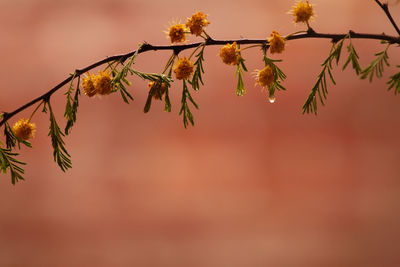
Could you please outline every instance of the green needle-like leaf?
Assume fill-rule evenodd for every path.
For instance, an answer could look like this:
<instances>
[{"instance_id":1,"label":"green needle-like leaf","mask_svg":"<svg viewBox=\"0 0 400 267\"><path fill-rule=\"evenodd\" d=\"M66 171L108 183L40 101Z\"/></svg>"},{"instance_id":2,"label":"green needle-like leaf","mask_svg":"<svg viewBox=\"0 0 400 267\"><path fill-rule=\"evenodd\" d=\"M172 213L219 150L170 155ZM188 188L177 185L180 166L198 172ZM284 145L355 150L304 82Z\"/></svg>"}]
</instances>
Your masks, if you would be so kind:
<instances>
[{"instance_id":1,"label":"green needle-like leaf","mask_svg":"<svg viewBox=\"0 0 400 267\"><path fill-rule=\"evenodd\" d=\"M400 72L398 72L390 77L389 81L386 83L389 85L388 90L389 92L393 87L395 95L400 94ZM400 68L400 65L396 66L399 68Z\"/></svg>"},{"instance_id":2,"label":"green needle-like leaf","mask_svg":"<svg viewBox=\"0 0 400 267\"><path fill-rule=\"evenodd\" d=\"M18 144L18 148L20 148L20 145L23 144L28 147L31 148L32 146L30 142L26 140L21 139L16 136L15 135L12 129L8 123L7 121L4 126L4 134L6 138L6 146L8 149L12 149L13 148Z\"/></svg>"},{"instance_id":3,"label":"green needle-like leaf","mask_svg":"<svg viewBox=\"0 0 400 267\"><path fill-rule=\"evenodd\" d=\"M19 165L26 165L26 163L20 161L15 158L15 156L18 156L18 153L13 153L11 149L9 148L5 148L1 147L2 143L0 141L0 172L6 173L9 168L11 176L11 181L13 185L20 180L24 180L23 173L24 175L24 169Z\"/></svg>"},{"instance_id":4,"label":"green needle-like leaf","mask_svg":"<svg viewBox=\"0 0 400 267\"><path fill-rule=\"evenodd\" d=\"M243 74L245 70L247 73L247 69L244 63L245 60L240 56L239 61L235 74L238 78L238 80L236 88L236 95L239 96L243 96L246 92L246 88L245 90L243 79Z\"/></svg>"},{"instance_id":5,"label":"green needle-like leaf","mask_svg":"<svg viewBox=\"0 0 400 267\"><path fill-rule=\"evenodd\" d=\"M202 74L204 74L203 62L204 60L204 51L205 47L204 43L199 46L201 49L200 51L196 56L197 59L194 64L195 68L192 79L191 81L187 81L193 86L191 87L195 90L199 90L200 86L199 84L200 82L203 86L204 84L202 78Z\"/></svg>"},{"instance_id":6,"label":"green needle-like leaf","mask_svg":"<svg viewBox=\"0 0 400 267\"><path fill-rule=\"evenodd\" d=\"M352 63L352 67L355 71L358 76L361 72L362 71L358 61L359 57L353 45L352 44L350 35L348 35L349 43L347 47L348 52L349 54L347 59L343 66L342 71L343 69L344 71L350 62Z\"/></svg>"},{"instance_id":7,"label":"green needle-like leaf","mask_svg":"<svg viewBox=\"0 0 400 267\"><path fill-rule=\"evenodd\" d=\"M65 147L65 144L62 138L64 134L60 129L58 125L51 106L50 101L48 101L44 104L47 105L49 110L50 116L50 121L49 134L48 134L51 138L53 149L53 153L54 161L58 164L61 169L64 173L67 169L72 167L71 157L67 151Z\"/></svg>"},{"instance_id":8,"label":"green needle-like leaf","mask_svg":"<svg viewBox=\"0 0 400 267\"><path fill-rule=\"evenodd\" d=\"M374 75L378 78L382 77L384 70L384 65L389 66L388 57L387 51L390 45L391 44L387 44L385 50L375 54L376 58L364 69L361 72L361 79L365 79L368 77L370 82L372 82Z\"/></svg>"},{"instance_id":9,"label":"green needle-like leaf","mask_svg":"<svg viewBox=\"0 0 400 267\"><path fill-rule=\"evenodd\" d=\"M274 60L266 56L266 50L263 49L263 55L264 53L263 59L265 63L266 67L268 64L271 68L274 76L274 82L269 85L268 86L269 95L274 97L276 89L277 90L286 90L286 88L280 83L282 82L286 79L286 75L285 74L275 63L276 62L280 62L283 60Z\"/></svg>"},{"instance_id":10,"label":"green needle-like leaf","mask_svg":"<svg viewBox=\"0 0 400 267\"><path fill-rule=\"evenodd\" d=\"M67 120L67 123L65 129L65 134L68 135L70 130L76 121L77 110L79 105L79 99L80 91L79 87L80 77L79 75L78 80L74 96L72 99L72 94L74 90L73 82L75 78L75 73L74 73L68 90L65 94L67 99L66 106L64 114L64 116Z\"/></svg>"},{"instance_id":11,"label":"green needle-like leaf","mask_svg":"<svg viewBox=\"0 0 400 267\"><path fill-rule=\"evenodd\" d=\"M336 84L332 72L333 67L332 62L335 58L336 64L338 64L341 53L342 46L344 41L347 37L345 37L336 44L333 42L329 55L321 65L322 69L318 76L317 80L310 93L303 107L303 113L312 113L317 114L317 95L318 93L318 98L321 104L325 105L324 101L327 99L328 90L327 89L326 72L328 72L329 77L334 85Z\"/></svg>"},{"instance_id":12,"label":"green needle-like leaf","mask_svg":"<svg viewBox=\"0 0 400 267\"><path fill-rule=\"evenodd\" d=\"M192 97L189 91L185 80L183 80L183 88L181 102L181 108L179 114L179 115L183 115L183 119L184 127L187 128L187 126L189 123L190 122L194 127L194 120L192 112L191 113L187 100L188 98L190 102L191 102L196 109L198 109L198 105L197 104Z\"/></svg>"}]
</instances>

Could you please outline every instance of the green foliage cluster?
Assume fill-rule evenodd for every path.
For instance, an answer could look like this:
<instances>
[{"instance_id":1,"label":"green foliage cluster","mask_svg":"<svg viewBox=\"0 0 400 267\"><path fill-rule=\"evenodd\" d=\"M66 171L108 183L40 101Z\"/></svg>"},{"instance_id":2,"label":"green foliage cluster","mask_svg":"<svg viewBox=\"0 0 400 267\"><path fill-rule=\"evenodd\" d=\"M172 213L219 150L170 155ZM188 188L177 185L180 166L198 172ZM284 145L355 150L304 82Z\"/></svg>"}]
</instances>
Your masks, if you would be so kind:
<instances>
[{"instance_id":1,"label":"green foliage cluster","mask_svg":"<svg viewBox=\"0 0 400 267\"><path fill-rule=\"evenodd\" d=\"M282 83L286 78L286 74L274 63L278 62L282 62L282 60L275 60L267 57L267 51L265 47L263 47L263 60L265 64L265 66L269 65L271 68L273 73L274 79L275 80L271 83L273 84L268 85L268 90L270 99L274 99L276 90L286 90L286 89L282 84Z\"/></svg>"},{"instance_id":2,"label":"green foliage cluster","mask_svg":"<svg viewBox=\"0 0 400 267\"><path fill-rule=\"evenodd\" d=\"M375 54L375 58L372 62L362 69L358 61L359 57L351 41L351 33L350 33L339 41L333 43L329 55L321 65L322 69L317 78L317 80L310 93L303 107L303 113L317 113L318 99L323 106L327 98L328 92L326 73L328 73L330 79L333 84L337 85L332 73L333 66L332 62L334 61L338 66L342 49L345 40L348 40L347 50L348 52L348 57L343 65L342 70L346 69L350 62L354 70L356 75L363 79L368 78L371 83L374 76L380 79L383 75L385 65L390 66L388 59L389 59L387 51L391 44L390 42L385 41L381 41L382 44L386 44L384 50ZM400 71L392 76L388 82L389 86L388 90L394 89L396 95L400 91Z\"/></svg>"}]
</instances>

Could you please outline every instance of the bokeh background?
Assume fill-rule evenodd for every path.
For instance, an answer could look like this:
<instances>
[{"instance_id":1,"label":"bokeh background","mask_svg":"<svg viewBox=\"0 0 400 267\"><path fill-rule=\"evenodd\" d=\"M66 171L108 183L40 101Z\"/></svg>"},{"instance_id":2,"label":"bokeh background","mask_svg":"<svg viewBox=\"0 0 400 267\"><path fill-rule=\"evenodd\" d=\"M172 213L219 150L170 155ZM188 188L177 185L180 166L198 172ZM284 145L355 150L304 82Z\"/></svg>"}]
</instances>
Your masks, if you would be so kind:
<instances>
[{"instance_id":1,"label":"bokeh background","mask_svg":"<svg viewBox=\"0 0 400 267\"><path fill-rule=\"evenodd\" d=\"M0 266L247 266L370 266L391 267L400 266L400 98L387 90L386 81L400 61L400 55L395 46L389 49L391 64L383 78L370 82L356 78L351 67L343 72L340 67L335 67L336 87L329 83L329 96L326 107L321 107L318 116L301 114L301 108L330 49L330 40L310 40L289 41L285 53L273 57L285 60L280 65L288 77L284 84L288 90L277 94L277 102L270 104L253 79L251 71L262 68L261 54L257 48L243 52L250 72L246 76L247 95L235 97L234 67L223 65L218 56L218 47L207 47L205 57L205 86L193 94L201 109L194 111L196 126L185 130L178 115L182 85L177 81L171 89L172 113L164 113L162 103L155 101L149 114L142 113L148 90L146 83L135 77L131 78L135 103L128 105L124 104L118 94L90 99L82 94L76 126L65 140L73 161L73 168L64 174L53 161L46 114L38 113L34 118L37 128L33 149L22 149L20 159L27 162L25 180L12 187L9 175L0 175ZM303 25L294 25L288 11L293 4L291 0L204 1L186 0L163 1L109 0L0 0L0 93L0 110L10 111L49 90L77 68L81 68L106 57L135 50L139 43L168 44L164 31L172 20L183 20L199 9L209 15L208 33L216 39L247 38L265 38L273 29L285 34L305 29ZM388 20L373 0L335 1L314 0L316 17L312 25L317 32L342 33L349 31L396 34ZM161 72L170 52L149 52L138 56L136 68L143 71ZM378 41L353 40L364 66L383 48ZM63 127L64 88L51 98L60 122ZM392 2L391 7L394 18L400 23L400 6ZM20 115L28 118L32 108Z\"/></svg>"}]
</instances>

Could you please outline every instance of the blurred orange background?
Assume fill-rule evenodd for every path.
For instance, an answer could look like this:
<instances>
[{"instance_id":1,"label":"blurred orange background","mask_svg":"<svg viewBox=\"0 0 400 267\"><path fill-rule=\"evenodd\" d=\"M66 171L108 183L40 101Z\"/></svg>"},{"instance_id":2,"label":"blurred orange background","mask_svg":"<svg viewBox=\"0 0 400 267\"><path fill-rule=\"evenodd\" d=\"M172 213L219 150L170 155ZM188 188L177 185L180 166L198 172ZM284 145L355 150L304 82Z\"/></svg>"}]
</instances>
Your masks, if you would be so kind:
<instances>
[{"instance_id":1,"label":"blurred orange background","mask_svg":"<svg viewBox=\"0 0 400 267\"><path fill-rule=\"evenodd\" d=\"M218 56L218 47L207 47L205 54L205 85L193 95L200 107L198 111L193 108L196 126L185 130L179 115L181 83L175 82L171 90L172 113L163 112L163 104L154 102L148 115L142 112L148 91L147 84L136 77L131 78L135 102L127 106L117 94L101 98L88 98L82 94L76 126L65 140L73 161L73 168L64 174L53 161L48 129L48 117L41 112L34 116L37 130L32 149L22 149L20 159L27 162L25 180L12 187L9 175L2 175L0 181L0 266L252 266L400 266L400 118L400 98L387 90L386 80L395 72L400 58L397 46L389 49L391 67L386 69L385 76L370 83L355 76L352 69L340 70L347 52L344 47L341 66L335 68L336 87L329 83L329 96L325 107L320 106L318 116L301 114L301 108L330 49L330 41L310 39L288 42L284 54L272 57L284 59L280 66L288 76L284 84L288 90L277 94L277 101L271 105L250 72L263 67L259 49L250 49L243 52L249 70L244 81L248 92L243 98L235 95L234 67L222 64ZM266 38L273 29L285 34L305 29L304 25L294 25L291 16L287 14L293 4L292 0L205 1L65 0L2 0L0 12L0 72L0 110L11 111L45 92L67 77L69 73L106 57L135 50L139 43L169 44L164 33L170 21L187 17L199 10L209 14L207 32L216 39ZM384 13L373 0L335 1L314 0L316 17L311 25L317 32L344 33L348 31L396 34ZM137 59L135 69L151 72L161 72L170 52L142 53ZM384 46L373 40L353 40L363 66L367 65ZM60 125L64 127L65 88L51 97ZM400 5L390 5L393 16L400 24ZM32 108L19 115L27 118ZM9 123L14 123L20 116L16 116ZM189 42L199 40L191 36Z\"/></svg>"}]
</instances>

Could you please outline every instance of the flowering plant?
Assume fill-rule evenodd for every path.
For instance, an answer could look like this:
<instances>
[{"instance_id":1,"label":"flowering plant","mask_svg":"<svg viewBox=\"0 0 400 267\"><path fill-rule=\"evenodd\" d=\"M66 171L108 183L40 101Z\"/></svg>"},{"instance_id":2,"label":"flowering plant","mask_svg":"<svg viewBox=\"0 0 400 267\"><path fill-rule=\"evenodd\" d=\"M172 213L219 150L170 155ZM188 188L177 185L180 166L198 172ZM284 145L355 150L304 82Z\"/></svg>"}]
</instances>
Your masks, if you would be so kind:
<instances>
[{"instance_id":1,"label":"flowering plant","mask_svg":"<svg viewBox=\"0 0 400 267\"><path fill-rule=\"evenodd\" d=\"M171 104L169 90L173 81L182 80L182 93L180 111L185 129L189 124L195 125L191 108L199 108L191 94L192 90L198 91L203 84L204 64L204 52L206 47L214 45L222 46L218 52L223 63L236 68L235 74L237 78L236 95L241 96L246 93L243 77L247 71L243 51L254 48L260 49L264 65L254 72L256 84L266 89L270 103L275 103L277 91L286 90L283 85L286 75L279 66L282 61L270 58L268 54L282 54L285 50L286 42L299 39L316 38L330 39L332 43L330 53L321 65L322 69L302 108L303 113L317 113L318 105L326 103L328 90L328 80L335 84L332 69L339 64L343 46L347 46L347 57L342 67L343 71L350 64L358 77L372 81L374 77L382 77L384 68L389 66L388 49L396 44L400 44L400 30L390 14L388 5L378 0L374 0L385 13L397 33L397 37L383 34L368 34L351 31L339 34L318 33L310 25L315 14L314 6L309 1L298 0L289 12L293 17L293 22L305 26L304 30L284 35L274 30L265 39L217 40L210 36L204 29L211 24L205 13L197 12L187 19L186 23L174 22L165 33L170 41L171 45L154 45L147 43L140 44L137 50L121 55L112 56L94 63L87 67L75 70L69 77L47 92L13 111L0 113L0 127L4 127L5 142L0 142L0 171L4 173L10 171L12 184L24 179L24 171L22 167L25 163L18 160L16 150L21 144L31 147L29 140L33 138L36 127L32 120L39 108L50 117L49 135L52 143L54 160L64 172L72 166L71 157L65 146L64 137L69 134L76 120L81 91L88 97L105 96L119 92L124 102L129 103L134 99L128 87L132 84L128 79L128 75L134 75L148 81L149 92L144 108L144 113L150 110L152 101L163 101L165 104L164 111L171 112ZM136 58L144 51L169 50L173 52L161 73L150 73L142 72L134 68ZM351 41L355 38L380 40L384 46L382 51L376 54L374 60L364 68L359 65L359 56ZM51 101L54 93L61 89L68 85L65 93L66 99L64 116L66 120L65 129L61 130L54 114ZM400 93L400 70L391 76L388 82L388 90L393 90L395 94ZM12 127L8 121L22 111L36 104L36 107L28 119L20 118ZM202 39L200 42L186 43L188 34ZM105 66L95 74L88 72L100 66ZM189 49L193 50L188 57L180 54Z\"/></svg>"}]
</instances>

